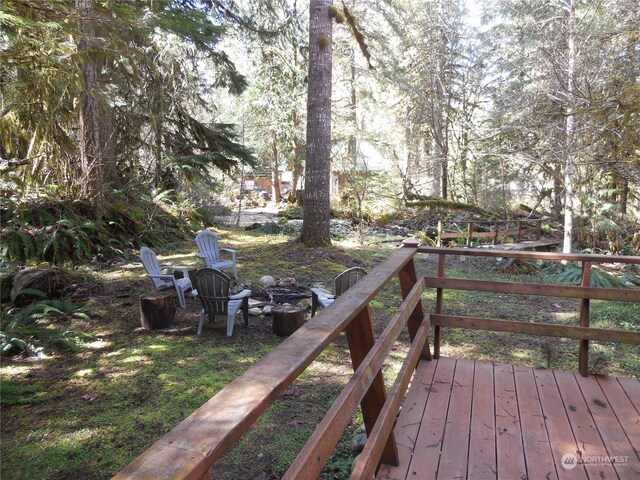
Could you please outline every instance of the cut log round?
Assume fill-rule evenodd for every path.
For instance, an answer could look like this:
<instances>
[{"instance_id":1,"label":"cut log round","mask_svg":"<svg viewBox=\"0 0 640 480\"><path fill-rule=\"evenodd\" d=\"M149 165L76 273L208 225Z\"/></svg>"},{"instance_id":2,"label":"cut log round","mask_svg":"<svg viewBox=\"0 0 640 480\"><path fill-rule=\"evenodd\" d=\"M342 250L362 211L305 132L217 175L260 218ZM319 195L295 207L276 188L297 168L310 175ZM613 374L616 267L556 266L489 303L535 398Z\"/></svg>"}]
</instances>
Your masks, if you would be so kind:
<instances>
[{"instance_id":1,"label":"cut log round","mask_svg":"<svg viewBox=\"0 0 640 480\"><path fill-rule=\"evenodd\" d=\"M279 336L286 337L292 334L304 324L304 308L297 306L278 306L272 308L271 312L273 324L272 324L273 332Z\"/></svg>"},{"instance_id":2,"label":"cut log round","mask_svg":"<svg viewBox=\"0 0 640 480\"><path fill-rule=\"evenodd\" d=\"M174 295L170 292L156 292L158 293L140 295L140 314L142 327L146 329L156 329L169 328L174 318L176 310L176 305L174 299Z\"/></svg>"}]
</instances>

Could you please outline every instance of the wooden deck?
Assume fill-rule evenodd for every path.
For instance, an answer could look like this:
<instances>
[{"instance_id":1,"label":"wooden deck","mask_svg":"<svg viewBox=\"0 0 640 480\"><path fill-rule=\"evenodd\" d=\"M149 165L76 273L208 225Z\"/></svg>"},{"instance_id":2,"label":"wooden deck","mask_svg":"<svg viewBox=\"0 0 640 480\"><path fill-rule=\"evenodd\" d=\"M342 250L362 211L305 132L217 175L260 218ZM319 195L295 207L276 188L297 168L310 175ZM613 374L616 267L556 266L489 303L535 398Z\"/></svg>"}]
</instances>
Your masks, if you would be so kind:
<instances>
[{"instance_id":1,"label":"wooden deck","mask_svg":"<svg viewBox=\"0 0 640 480\"><path fill-rule=\"evenodd\" d=\"M430 361L420 361L394 430L401 466L393 467L382 464L376 478L385 480L462 479L529 479L640 479L640 382L634 379L602 376L583 377L577 373L446 358Z\"/></svg>"}]
</instances>

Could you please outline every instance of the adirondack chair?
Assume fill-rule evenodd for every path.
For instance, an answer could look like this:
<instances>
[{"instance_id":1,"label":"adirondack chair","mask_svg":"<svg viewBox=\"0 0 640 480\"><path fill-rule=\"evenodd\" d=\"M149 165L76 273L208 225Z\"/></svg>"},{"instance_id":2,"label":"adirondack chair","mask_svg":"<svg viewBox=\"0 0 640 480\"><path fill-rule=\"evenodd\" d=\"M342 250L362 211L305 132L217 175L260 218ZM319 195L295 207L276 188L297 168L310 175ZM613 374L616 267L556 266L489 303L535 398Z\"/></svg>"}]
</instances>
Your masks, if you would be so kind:
<instances>
[{"instance_id":1,"label":"adirondack chair","mask_svg":"<svg viewBox=\"0 0 640 480\"><path fill-rule=\"evenodd\" d=\"M186 306L184 293L192 289L192 284L188 276L178 279L171 273L162 273L164 269L170 271L187 268L173 265L159 265L157 257L154 251L146 247L142 247L139 254L148 276L151 279L156 290L162 290L174 288L177 294L180 307L185 308Z\"/></svg>"},{"instance_id":2,"label":"adirondack chair","mask_svg":"<svg viewBox=\"0 0 640 480\"><path fill-rule=\"evenodd\" d=\"M228 248L220 248L217 235L209 231L203 230L196 235L195 240L198 250L197 256L203 259L206 267L217 269L222 271L231 268L233 272L234 279L237 280L236 257L236 251ZM225 252L231 255L231 260L221 260L220 256L220 252Z\"/></svg>"},{"instance_id":3,"label":"adirondack chair","mask_svg":"<svg viewBox=\"0 0 640 480\"><path fill-rule=\"evenodd\" d=\"M359 280L367 274L365 270L359 267L354 267L344 271L334 279L334 287L335 295L322 288L316 287L311 287L310 290L312 293L312 308L311 317L315 316L316 311L319 306L326 308L340 295L350 288Z\"/></svg>"},{"instance_id":4,"label":"adirondack chair","mask_svg":"<svg viewBox=\"0 0 640 480\"><path fill-rule=\"evenodd\" d=\"M239 293L234 295L229 295L229 290L230 278L220 270L204 267L196 271L192 277L193 284L197 291L196 297L201 301L203 308L198 326L197 335L200 335L202 330L206 313L211 321L214 321L216 315L227 315L227 336L232 336L236 312L241 308L243 313L246 328L248 325L248 301L251 294L251 290L246 289Z\"/></svg>"}]
</instances>

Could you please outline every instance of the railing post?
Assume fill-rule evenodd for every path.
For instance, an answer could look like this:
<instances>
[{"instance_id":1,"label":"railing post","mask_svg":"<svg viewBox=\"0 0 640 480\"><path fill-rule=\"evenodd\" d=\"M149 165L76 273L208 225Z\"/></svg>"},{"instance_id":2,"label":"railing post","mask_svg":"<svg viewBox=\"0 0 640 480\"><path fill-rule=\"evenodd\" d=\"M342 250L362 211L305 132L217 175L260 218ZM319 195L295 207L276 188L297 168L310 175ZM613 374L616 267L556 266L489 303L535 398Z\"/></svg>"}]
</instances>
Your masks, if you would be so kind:
<instances>
[{"instance_id":1,"label":"railing post","mask_svg":"<svg viewBox=\"0 0 640 480\"><path fill-rule=\"evenodd\" d=\"M441 335L440 326L434 326L434 350L433 357L437 359L440 355L440 341ZM444 301L442 288L436 288L436 314L443 314L443 301ZM445 253L440 253L438 262L438 277L445 277L446 257Z\"/></svg>"},{"instance_id":2,"label":"railing post","mask_svg":"<svg viewBox=\"0 0 640 480\"><path fill-rule=\"evenodd\" d=\"M498 240L499 223L495 221L494 226L495 230L494 231L494 235L492 241L492 245L496 245Z\"/></svg>"},{"instance_id":3,"label":"railing post","mask_svg":"<svg viewBox=\"0 0 640 480\"><path fill-rule=\"evenodd\" d=\"M398 273L402 297L405 299L418 281L415 269L415 264L412 258ZM424 318L424 311L421 301L418 301L407 322L408 332L412 343ZM429 347L428 339L427 339L420 355L421 360L431 360L431 355ZM402 242L404 248L418 248L419 242L415 239L407 239Z\"/></svg>"},{"instance_id":4,"label":"railing post","mask_svg":"<svg viewBox=\"0 0 640 480\"><path fill-rule=\"evenodd\" d=\"M581 375L585 377L588 376L589 352L589 341L584 339L579 341L579 371ZM589 298L581 298L580 319L580 326L585 328L589 327L590 319L590 302ZM582 276L581 287L590 287L591 269L591 262L583 261L582 264Z\"/></svg>"},{"instance_id":5,"label":"railing post","mask_svg":"<svg viewBox=\"0 0 640 480\"><path fill-rule=\"evenodd\" d=\"M473 223L471 222L469 222L467 230L467 246L470 247L472 243L473 233Z\"/></svg>"},{"instance_id":6,"label":"railing post","mask_svg":"<svg viewBox=\"0 0 640 480\"><path fill-rule=\"evenodd\" d=\"M375 343L375 333L370 313L370 309L368 305L361 310L345 329L354 371L357 369ZM371 433L386 400L386 393L381 371L376 374L371 385L361 401L361 407L367 434ZM397 448L394 433L390 432L381 457L382 462L397 466L399 461Z\"/></svg>"},{"instance_id":7,"label":"railing post","mask_svg":"<svg viewBox=\"0 0 640 480\"><path fill-rule=\"evenodd\" d=\"M522 221L518 221L517 224L517 231L516 242L519 242L521 237L522 225Z\"/></svg>"},{"instance_id":8,"label":"railing post","mask_svg":"<svg viewBox=\"0 0 640 480\"><path fill-rule=\"evenodd\" d=\"M537 220L537 227L536 236L536 240L540 240L541 236L541 232L542 220Z\"/></svg>"}]
</instances>

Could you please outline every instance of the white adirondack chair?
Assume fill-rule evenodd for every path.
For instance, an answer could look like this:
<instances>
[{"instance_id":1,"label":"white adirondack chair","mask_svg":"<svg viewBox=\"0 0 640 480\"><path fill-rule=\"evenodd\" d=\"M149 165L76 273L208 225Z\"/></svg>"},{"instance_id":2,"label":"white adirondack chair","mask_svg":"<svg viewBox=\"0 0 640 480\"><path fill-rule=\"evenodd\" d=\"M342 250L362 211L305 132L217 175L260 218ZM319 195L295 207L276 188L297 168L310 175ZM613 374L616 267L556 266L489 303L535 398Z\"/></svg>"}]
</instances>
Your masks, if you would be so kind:
<instances>
[{"instance_id":1,"label":"white adirondack chair","mask_svg":"<svg viewBox=\"0 0 640 480\"><path fill-rule=\"evenodd\" d=\"M182 308L186 308L185 297L185 293L193 288L188 275L183 278L176 279L172 273L163 273L163 269L170 271L187 268L171 265L159 265L157 257L154 251L146 247L140 248L140 258L146 270L147 274L152 281L156 290L175 288L177 294L179 303Z\"/></svg>"},{"instance_id":2,"label":"white adirondack chair","mask_svg":"<svg viewBox=\"0 0 640 480\"><path fill-rule=\"evenodd\" d=\"M206 230L202 230L196 235L195 240L198 250L197 256L203 259L206 267L222 270L232 269L234 278L237 281L236 256L236 251L229 248L220 248L217 235L214 233ZM231 260L221 260L220 252L225 252L231 255Z\"/></svg>"},{"instance_id":3,"label":"white adirondack chair","mask_svg":"<svg viewBox=\"0 0 640 480\"><path fill-rule=\"evenodd\" d=\"M322 288L314 287L310 288L312 295L312 309L311 316L314 316L318 307L326 308L341 294L347 290L363 277L367 274L365 270L359 267L354 267L344 271L334 279L334 285L335 295Z\"/></svg>"},{"instance_id":4,"label":"white adirondack chair","mask_svg":"<svg viewBox=\"0 0 640 480\"><path fill-rule=\"evenodd\" d=\"M251 294L251 290L246 289L239 293L234 295L229 295L229 290L230 278L225 274L219 270L207 267L196 270L193 276L193 284L197 291L197 298L199 298L203 307L196 335L200 335L204 324L205 314L207 314L210 320L214 321L216 315L227 315L227 336L232 336L237 311L242 308L246 328L248 325L248 299Z\"/></svg>"}]
</instances>

